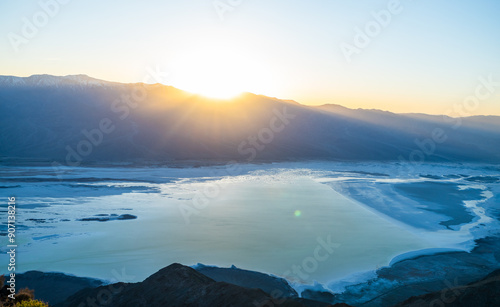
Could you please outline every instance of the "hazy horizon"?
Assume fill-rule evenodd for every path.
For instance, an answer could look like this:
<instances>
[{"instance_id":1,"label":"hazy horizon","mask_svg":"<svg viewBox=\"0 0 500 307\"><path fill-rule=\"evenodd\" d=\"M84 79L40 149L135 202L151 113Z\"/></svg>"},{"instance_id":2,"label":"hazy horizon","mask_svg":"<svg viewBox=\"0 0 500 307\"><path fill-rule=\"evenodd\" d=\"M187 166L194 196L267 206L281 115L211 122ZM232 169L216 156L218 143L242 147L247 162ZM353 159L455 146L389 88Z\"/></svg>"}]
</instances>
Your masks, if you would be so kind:
<instances>
[{"instance_id":1,"label":"hazy horizon","mask_svg":"<svg viewBox=\"0 0 500 307\"><path fill-rule=\"evenodd\" d=\"M5 2L3 11L10 13L2 19L4 55L0 60L3 75L27 76L35 74L67 75L84 74L100 79L128 83L142 82L149 71L158 72L166 85L212 97L229 97L245 92L293 100L306 105L338 104L351 108L379 109L399 113L490 115L500 115L498 85L500 66L498 33L500 4L490 0L477 3L391 0L354 3L335 1L317 1L310 3L295 1L206 1L196 0L187 2L159 1L145 5L135 2L78 2L48 0L37 3ZM479 90L481 99L472 102L484 80L490 83L490 91Z\"/></svg>"},{"instance_id":2,"label":"hazy horizon","mask_svg":"<svg viewBox=\"0 0 500 307\"><path fill-rule=\"evenodd\" d=\"M254 93L250 92L243 92L233 97L227 98L212 98L201 94L193 93L180 89L172 85L160 83L160 82L151 83L141 82L121 82L114 80L105 80L92 77L85 74L74 74L76 75L54 76L57 77L63 77L83 75L88 77L102 81L113 83L128 84L139 84L143 83L151 85L158 84L169 87L173 87L178 90L183 91L194 96L199 96L205 99L209 100L213 100L219 103L218 101L229 102L240 98L242 95L247 94L259 96L263 96L271 99L275 99L286 102L295 102L305 106L316 107L326 106L330 105L334 105L342 107L353 110L373 110L393 113L396 114L413 114L434 115L438 116L447 114L432 113L416 112L399 112L388 109L377 108L359 107L350 107L337 103L313 104L309 104L298 101L291 99L280 97L273 97L261 94ZM462 116L453 116L453 114L447 115L452 118L475 116L500 116L500 114L478 114ZM40 76L44 75L51 76L55 75L43 74L32 74L34 75L24 76L0 75L1 76L26 78L34 76Z\"/></svg>"}]
</instances>

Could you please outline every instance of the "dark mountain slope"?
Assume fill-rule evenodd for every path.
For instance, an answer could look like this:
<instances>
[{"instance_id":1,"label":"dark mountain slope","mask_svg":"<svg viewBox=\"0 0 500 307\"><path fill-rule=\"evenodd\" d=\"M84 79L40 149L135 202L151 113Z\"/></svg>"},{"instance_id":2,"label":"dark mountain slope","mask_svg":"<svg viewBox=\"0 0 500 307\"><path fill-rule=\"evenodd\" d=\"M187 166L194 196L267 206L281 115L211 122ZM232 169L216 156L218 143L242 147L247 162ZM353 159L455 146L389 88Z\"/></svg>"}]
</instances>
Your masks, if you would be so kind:
<instances>
[{"instance_id":1,"label":"dark mountain slope","mask_svg":"<svg viewBox=\"0 0 500 307\"><path fill-rule=\"evenodd\" d=\"M471 306L478 307L483 307L500 306L500 270L496 270L483 279L479 281L470 284L466 286L462 286L446 288L441 291L411 298L393 307L417 307L438 306L461 307L467 307Z\"/></svg>"},{"instance_id":2,"label":"dark mountain slope","mask_svg":"<svg viewBox=\"0 0 500 307\"><path fill-rule=\"evenodd\" d=\"M499 117L488 117L483 121L480 117L466 118L460 128L444 118L397 114L373 110L353 110L337 106L310 107L291 102L250 94L244 94L230 101L213 100L187 93L169 86L113 83L82 76L53 77L44 75L25 78L0 76L0 157L4 160L35 159L58 162L65 165L78 165L82 163L107 161L120 162L148 161L165 162L176 160L265 161L321 159L359 161L423 161L500 162L500 144ZM443 143L432 140L436 129L440 130Z\"/></svg>"},{"instance_id":3,"label":"dark mountain slope","mask_svg":"<svg viewBox=\"0 0 500 307\"><path fill-rule=\"evenodd\" d=\"M173 264L152 275L142 282L131 284L120 283L96 288L83 290L70 297L67 301L56 306L110 306L130 307L151 306L168 306L172 307L181 306L216 306L220 307L229 306L247 306L251 307L260 306L267 306L277 304L284 307L329 306L329 304L301 299L280 297L273 299L270 295L259 289L246 288L223 282L217 282L191 268L177 264Z\"/></svg>"}]
</instances>

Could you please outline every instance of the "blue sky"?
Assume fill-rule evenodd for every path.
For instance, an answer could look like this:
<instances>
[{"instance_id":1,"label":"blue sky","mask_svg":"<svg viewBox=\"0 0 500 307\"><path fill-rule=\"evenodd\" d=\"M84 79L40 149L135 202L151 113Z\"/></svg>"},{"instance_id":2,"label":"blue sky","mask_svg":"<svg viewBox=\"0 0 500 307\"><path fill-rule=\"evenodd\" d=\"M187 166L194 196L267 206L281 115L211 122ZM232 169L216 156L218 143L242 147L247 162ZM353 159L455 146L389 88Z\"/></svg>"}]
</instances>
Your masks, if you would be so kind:
<instances>
[{"instance_id":1,"label":"blue sky","mask_svg":"<svg viewBox=\"0 0 500 307\"><path fill-rule=\"evenodd\" d=\"M149 69L159 69L169 74L164 83L184 89L203 92L209 89L247 91L287 99L293 99L305 104L337 103L350 107L374 108L402 112L444 113L473 93L479 84L478 78L491 76L500 81L500 2L494 0L473 1L400 0L398 14L390 13L390 21L371 37L369 44L347 59L341 48L342 43L353 46L357 28L367 35L367 26L377 22L372 13L387 11L391 1L369 1L333 0L309 1L287 0L222 0L218 3L230 8L221 19L212 0L166 1L61 1L55 14L44 21L39 13L44 12L41 3L59 3L54 0L25 2L0 1L0 74L23 76L45 73L54 75L83 74L112 81L141 82ZM471 114L500 114L500 88L487 99L481 100L477 108L469 110ZM12 43L12 34L21 36L26 17L31 23L36 16L41 17L37 33L15 48Z\"/></svg>"}]
</instances>

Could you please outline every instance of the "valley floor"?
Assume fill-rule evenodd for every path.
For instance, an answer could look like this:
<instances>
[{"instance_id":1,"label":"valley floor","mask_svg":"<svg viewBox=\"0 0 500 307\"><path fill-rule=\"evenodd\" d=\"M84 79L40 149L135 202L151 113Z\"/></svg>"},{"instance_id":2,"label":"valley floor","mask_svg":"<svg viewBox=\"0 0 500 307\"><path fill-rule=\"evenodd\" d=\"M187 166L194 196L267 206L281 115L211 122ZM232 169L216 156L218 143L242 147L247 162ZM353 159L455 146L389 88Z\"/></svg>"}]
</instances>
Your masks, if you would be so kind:
<instances>
[{"instance_id":1,"label":"valley floor","mask_svg":"<svg viewBox=\"0 0 500 307\"><path fill-rule=\"evenodd\" d=\"M222 267L234 266L286 278L297 292L312 296L340 292L333 299L358 305L375 306L383 300L379 291L371 293L367 288L368 282L389 292L402 288L401 296L425 293L425 289L415 289L410 286L429 281L428 288L440 290L447 281L455 282L454 277L468 275L463 282L472 281L499 267L500 170L497 166L474 164L428 164L411 167L397 163L371 163L298 162L255 165L251 164L188 168L144 167L82 167L76 168L24 167L0 166L0 187L6 196L15 196L17 208L16 219L18 252L17 271L39 270L46 272L59 272L113 281L138 282L169 264L176 262L194 266L198 263ZM1 246L0 263L7 263L6 246ZM1 222L1 235L6 235L6 220ZM5 212L7 204L1 206Z\"/></svg>"}]
</instances>

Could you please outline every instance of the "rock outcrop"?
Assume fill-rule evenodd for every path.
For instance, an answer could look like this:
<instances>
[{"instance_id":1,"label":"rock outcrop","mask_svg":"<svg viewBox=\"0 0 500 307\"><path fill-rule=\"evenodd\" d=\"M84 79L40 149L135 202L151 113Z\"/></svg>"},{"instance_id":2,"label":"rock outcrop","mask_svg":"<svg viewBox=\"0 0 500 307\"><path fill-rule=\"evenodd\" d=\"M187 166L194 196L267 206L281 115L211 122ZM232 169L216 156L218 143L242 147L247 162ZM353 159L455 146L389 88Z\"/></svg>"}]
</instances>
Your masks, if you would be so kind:
<instances>
[{"instance_id":1,"label":"rock outcrop","mask_svg":"<svg viewBox=\"0 0 500 307\"><path fill-rule=\"evenodd\" d=\"M465 286L449 287L437 292L409 298L409 299L393 307L421 307L436 306L459 307L466 307L470 306L479 307L483 307L500 306L500 270L496 270L483 279Z\"/></svg>"},{"instance_id":2,"label":"rock outcrop","mask_svg":"<svg viewBox=\"0 0 500 307\"><path fill-rule=\"evenodd\" d=\"M218 282L198 272L194 269L180 264L172 264L147 278L143 282L135 283L119 283L81 291L72 296L63 303L57 305L57 307L90 306L150 307L155 306L167 306L171 307L182 306L193 306L204 307L215 306L219 307L232 306L267 307L271 306L290 307L324 307L332 305L298 298L274 297L260 289L247 288L224 282Z\"/></svg>"}]
</instances>

